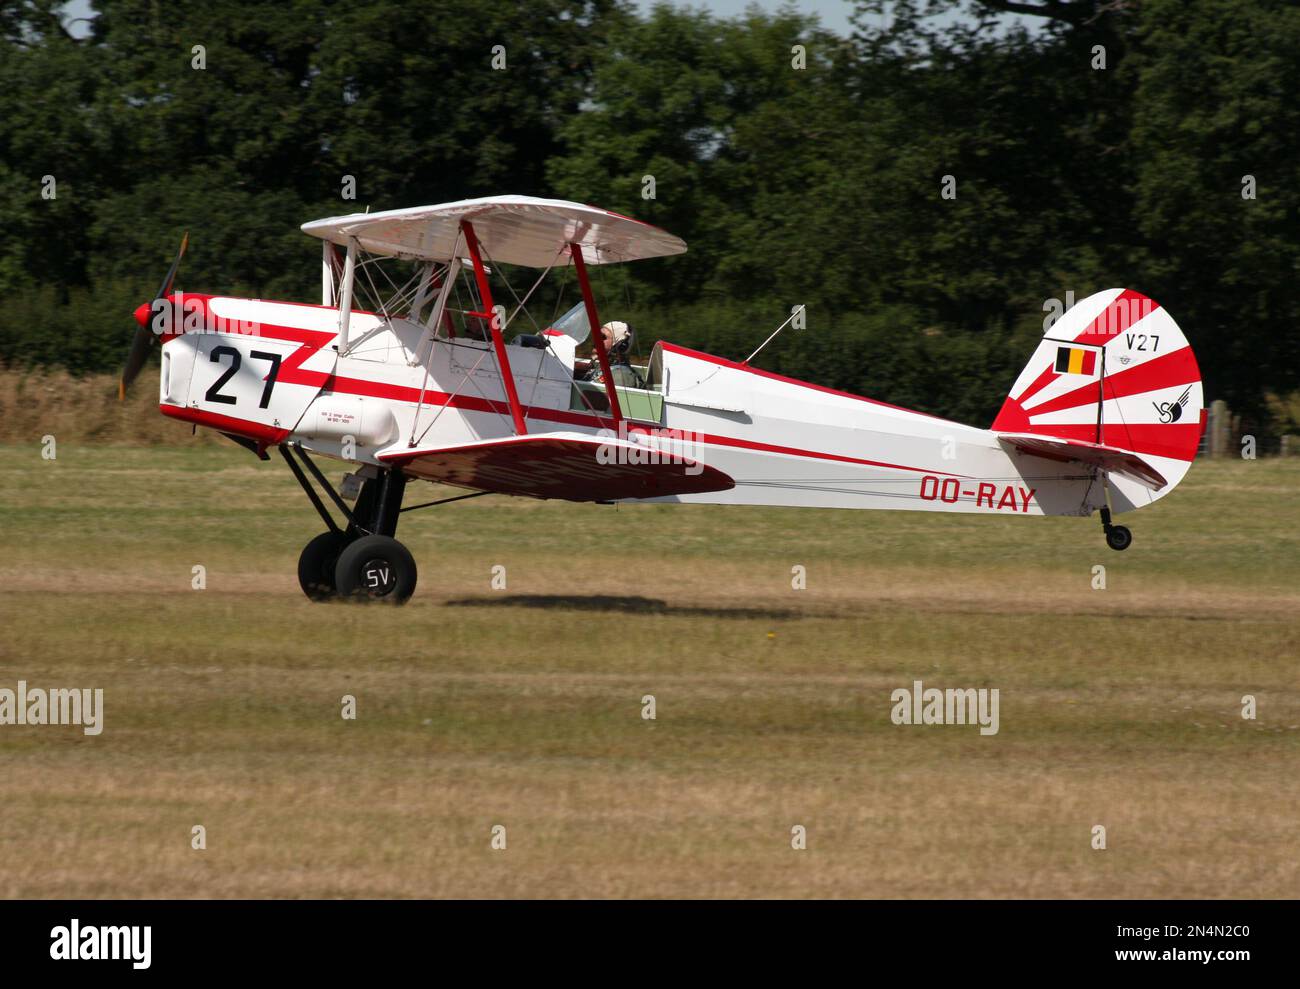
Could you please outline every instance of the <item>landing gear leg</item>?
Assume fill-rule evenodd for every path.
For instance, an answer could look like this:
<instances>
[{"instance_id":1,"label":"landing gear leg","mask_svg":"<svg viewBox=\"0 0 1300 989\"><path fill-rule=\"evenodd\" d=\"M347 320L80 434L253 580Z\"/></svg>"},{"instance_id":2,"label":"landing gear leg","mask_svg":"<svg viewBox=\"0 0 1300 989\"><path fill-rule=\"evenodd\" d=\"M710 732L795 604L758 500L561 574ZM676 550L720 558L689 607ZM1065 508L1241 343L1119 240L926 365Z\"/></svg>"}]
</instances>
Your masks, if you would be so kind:
<instances>
[{"instance_id":1,"label":"landing gear leg","mask_svg":"<svg viewBox=\"0 0 1300 989\"><path fill-rule=\"evenodd\" d=\"M376 534L391 537L395 535L406 483L405 475L398 469L387 469L377 477L366 480L358 497L351 515L348 531L356 536L368 534Z\"/></svg>"},{"instance_id":2,"label":"landing gear leg","mask_svg":"<svg viewBox=\"0 0 1300 989\"><path fill-rule=\"evenodd\" d=\"M335 567L340 554L354 537L351 532L353 520L345 504L300 447L292 448L298 457L311 471L350 522L346 531L338 526L304 473L302 467L286 445L280 445L279 451L315 509L327 526L327 530L312 539L302 551L298 564L298 578L303 591L311 601L326 601L338 596L335 581Z\"/></svg>"},{"instance_id":3,"label":"landing gear leg","mask_svg":"<svg viewBox=\"0 0 1300 989\"><path fill-rule=\"evenodd\" d=\"M300 446L281 446L279 450L328 529L306 545L297 565L302 591L313 601L325 601L333 598L381 600L400 604L408 600L416 587L417 569L409 551L394 539L407 479L400 469L389 469L365 481L355 505L351 510ZM345 529L337 524L303 470L304 465L347 520Z\"/></svg>"}]
</instances>

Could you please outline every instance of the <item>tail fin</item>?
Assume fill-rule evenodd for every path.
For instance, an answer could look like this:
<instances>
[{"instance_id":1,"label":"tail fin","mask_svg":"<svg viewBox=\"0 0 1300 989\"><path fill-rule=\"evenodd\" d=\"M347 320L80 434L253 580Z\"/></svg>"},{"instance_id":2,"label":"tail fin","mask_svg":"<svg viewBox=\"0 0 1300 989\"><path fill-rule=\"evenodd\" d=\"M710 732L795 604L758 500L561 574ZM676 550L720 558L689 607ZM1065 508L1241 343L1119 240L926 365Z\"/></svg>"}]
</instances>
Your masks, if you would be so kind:
<instances>
[{"instance_id":1,"label":"tail fin","mask_svg":"<svg viewBox=\"0 0 1300 989\"><path fill-rule=\"evenodd\" d=\"M1044 338L1012 388L991 428L997 432L1050 437L1133 452L1157 470L1168 483L1155 491L1121 475L1110 477L1115 511L1122 511L1150 503L1174 488L1195 458L1205 420L1200 372L1190 346L1173 318L1154 301L1132 290L1111 289L1090 296L1068 310L1044 333Z\"/></svg>"}]
</instances>

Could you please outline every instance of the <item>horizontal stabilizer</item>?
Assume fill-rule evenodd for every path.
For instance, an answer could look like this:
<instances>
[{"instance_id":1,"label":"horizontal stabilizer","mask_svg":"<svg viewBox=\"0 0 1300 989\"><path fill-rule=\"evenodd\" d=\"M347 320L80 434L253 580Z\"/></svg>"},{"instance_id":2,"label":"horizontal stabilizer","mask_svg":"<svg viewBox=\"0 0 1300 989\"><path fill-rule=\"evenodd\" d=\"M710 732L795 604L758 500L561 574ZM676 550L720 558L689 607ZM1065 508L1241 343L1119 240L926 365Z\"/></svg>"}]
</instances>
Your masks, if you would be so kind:
<instances>
[{"instance_id":1,"label":"horizontal stabilizer","mask_svg":"<svg viewBox=\"0 0 1300 989\"><path fill-rule=\"evenodd\" d=\"M1167 486L1166 477L1134 452L1115 447L1079 440L1064 439L1033 434L997 433L999 441L1026 453L1058 461L1077 461L1132 479L1156 492Z\"/></svg>"},{"instance_id":2,"label":"horizontal stabilizer","mask_svg":"<svg viewBox=\"0 0 1300 989\"><path fill-rule=\"evenodd\" d=\"M716 469L692 460L670 457L668 452L625 440L565 432L525 435L439 448L398 449L379 455L379 459L404 469L407 474L424 479L496 493L583 502L660 497L724 490L734 487L734 479Z\"/></svg>"}]
</instances>

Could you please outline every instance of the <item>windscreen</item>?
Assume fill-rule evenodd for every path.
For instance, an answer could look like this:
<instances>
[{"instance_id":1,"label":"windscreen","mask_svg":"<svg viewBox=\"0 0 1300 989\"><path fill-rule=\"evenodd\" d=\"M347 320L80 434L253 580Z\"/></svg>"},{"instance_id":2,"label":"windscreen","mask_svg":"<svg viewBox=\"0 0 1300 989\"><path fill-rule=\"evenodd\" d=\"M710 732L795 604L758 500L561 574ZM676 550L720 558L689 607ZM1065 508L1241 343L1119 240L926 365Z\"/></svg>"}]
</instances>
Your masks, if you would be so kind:
<instances>
[{"instance_id":1,"label":"windscreen","mask_svg":"<svg viewBox=\"0 0 1300 989\"><path fill-rule=\"evenodd\" d=\"M553 323L553 327L572 339L578 344L583 343L590 335L591 329L586 311L584 302L580 301L557 320Z\"/></svg>"}]
</instances>

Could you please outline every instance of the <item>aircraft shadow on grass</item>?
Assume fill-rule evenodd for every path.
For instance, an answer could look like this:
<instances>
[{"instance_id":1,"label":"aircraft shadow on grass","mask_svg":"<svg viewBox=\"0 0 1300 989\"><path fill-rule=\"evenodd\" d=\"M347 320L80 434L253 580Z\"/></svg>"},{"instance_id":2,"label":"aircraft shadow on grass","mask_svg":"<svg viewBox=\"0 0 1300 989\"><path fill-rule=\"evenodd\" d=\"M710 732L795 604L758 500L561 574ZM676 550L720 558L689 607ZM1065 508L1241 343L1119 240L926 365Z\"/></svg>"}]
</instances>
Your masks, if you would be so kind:
<instances>
[{"instance_id":1,"label":"aircraft shadow on grass","mask_svg":"<svg viewBox=\"0 0 1300 989\"><path fill-rule=\"evenodd\" d=\"M731 619L786 619L800 617L800 613L791 610L747 607L671 605L663 600L636 596L592 595L511 595L503 596L458 598L447 601L446 606L501 608L516 607L546 609L662 615L679 617L690 616Z\"/></svg>"}]
</instances>

